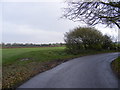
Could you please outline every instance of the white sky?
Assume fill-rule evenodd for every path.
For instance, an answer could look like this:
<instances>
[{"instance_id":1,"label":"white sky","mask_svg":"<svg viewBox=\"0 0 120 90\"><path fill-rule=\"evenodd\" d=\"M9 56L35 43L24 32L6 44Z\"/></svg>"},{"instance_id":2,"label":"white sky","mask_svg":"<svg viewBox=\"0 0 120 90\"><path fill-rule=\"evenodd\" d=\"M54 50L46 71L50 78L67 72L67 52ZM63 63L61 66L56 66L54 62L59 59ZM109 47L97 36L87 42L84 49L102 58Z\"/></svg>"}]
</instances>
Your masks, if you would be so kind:
<instances>
[{"instance_id":1,"label":"white sky","mask_svg":"<svg viewBox=\"0 0 120 90\"><path fill-rule=\"evenodd\" d=\"M66 19L62 19L60 18L62 15L62 9L65 5L62 0L22 0L2 0L2 1L0 4L0 10L2 13L0 16L0 25L2 24L2 29L1 27L2 33L2 42L9 43L49 43L64 42L64 34L70 30L78 26L85 26L85 24L78 22L74 22ZM118 36L117 29L106 28L101 25L99 25L95 27L105 34L106 34L113 36Z\"/></svg>"}]
</instances>

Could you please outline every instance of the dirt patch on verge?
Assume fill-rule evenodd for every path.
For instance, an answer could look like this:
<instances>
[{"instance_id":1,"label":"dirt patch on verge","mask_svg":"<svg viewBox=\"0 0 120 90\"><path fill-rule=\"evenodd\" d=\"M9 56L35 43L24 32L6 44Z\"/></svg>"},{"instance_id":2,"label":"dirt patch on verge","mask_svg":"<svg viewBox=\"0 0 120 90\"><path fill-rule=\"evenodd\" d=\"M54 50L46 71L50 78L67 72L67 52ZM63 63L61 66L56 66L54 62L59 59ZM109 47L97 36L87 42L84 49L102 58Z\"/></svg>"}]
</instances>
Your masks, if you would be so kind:
<instances>
[{"instance_id":1,"label":"dirt patch on verge","mask_svg":"<svg viewBox=\"0 0 120 90\"><path fill-rule=\"evenodd\" d=\"M32 62L28 64L24 65L21 67L21 65L14 64L12 65L6 66L4 67L3 65L3 74L2 72L3 76L2 83L3 84L2 88L4 89L5 88L10 88L14 89L21 85L23 83L28 80L32 77L38 74L53 68L54 67L66 61L71 60L69 59L63 59L65 60L57 59L59 60L55 60L47 62Z\"/></svg>"}]
</instances>

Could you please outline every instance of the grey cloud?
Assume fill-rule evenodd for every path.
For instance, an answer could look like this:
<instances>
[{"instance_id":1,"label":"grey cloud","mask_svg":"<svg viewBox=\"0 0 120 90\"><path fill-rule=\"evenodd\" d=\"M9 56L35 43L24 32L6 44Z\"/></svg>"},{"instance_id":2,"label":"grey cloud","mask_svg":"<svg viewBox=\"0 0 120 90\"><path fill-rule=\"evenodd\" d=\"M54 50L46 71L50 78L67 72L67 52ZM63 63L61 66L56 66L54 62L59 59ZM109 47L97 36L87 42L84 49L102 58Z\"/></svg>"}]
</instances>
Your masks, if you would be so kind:
<instances>
[{"instance_id":1,"label":"grey cloud","mask_svg":"<svg viewBox=\"0 0 120 90\"><path fill-rule=\"evenodd\" d=\"M57 2L48 3L47 1L47 3L43 2L39 3L5 3L4 6L3 11L4 17L3 19L8 22L19 24L24 24L22 25L26 24L30 26L32 27L30 28L41 28L45 30L52 30L65 31L66 28L68 30L72 25L72 27L76 25L76 23L71 22L73 21L63 20L59 18L62 16L62 12L61 7L62 9L62 4Z\"/></svg>"}]
</instances>

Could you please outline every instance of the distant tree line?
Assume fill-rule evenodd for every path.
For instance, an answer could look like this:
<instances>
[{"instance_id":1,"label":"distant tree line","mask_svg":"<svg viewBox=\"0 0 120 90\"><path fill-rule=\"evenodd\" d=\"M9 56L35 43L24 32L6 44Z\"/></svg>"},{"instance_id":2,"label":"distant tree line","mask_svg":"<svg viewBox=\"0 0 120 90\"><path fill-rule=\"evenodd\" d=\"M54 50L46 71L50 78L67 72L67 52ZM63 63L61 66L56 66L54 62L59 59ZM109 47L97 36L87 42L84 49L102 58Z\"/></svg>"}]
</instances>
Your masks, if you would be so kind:
<instances>
[{"instance_id":1,"label":"distant tree line","mask_svg":"<svg viewBox=\"0 0 120 90\"><path fill-rule=\"evenodd\" d=\"M1 43L0 46L3 48L16 48L29 47L55 47L64 46L66 44L64 43L56 43L42 44L38 44L28 43L22 44L24 43Z\"/></svg>"},{"instance_id":2,"label":"distant tree line","mask_svg":"<svg viewBox=\"0 0 120 90\"><path fill-rule=\"evenodd\" d=\"M66 47L66 51L73 54L77 54L83 51L94 50L116 50L120 49L120 45L119 44L112 41L111 37L107 35L103 35L101 32L94 28L90 27L78 27L68 32L66 32L65 37Z\"/></svg>"}]
</instances>

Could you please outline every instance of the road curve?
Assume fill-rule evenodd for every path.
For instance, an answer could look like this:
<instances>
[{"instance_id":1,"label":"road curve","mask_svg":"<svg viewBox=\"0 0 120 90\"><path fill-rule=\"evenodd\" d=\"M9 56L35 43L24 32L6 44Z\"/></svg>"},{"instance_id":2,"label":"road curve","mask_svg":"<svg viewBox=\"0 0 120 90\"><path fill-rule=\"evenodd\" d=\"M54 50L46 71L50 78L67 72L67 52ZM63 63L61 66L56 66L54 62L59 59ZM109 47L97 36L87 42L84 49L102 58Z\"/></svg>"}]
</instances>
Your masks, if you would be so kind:
<instances>
[{"instance_id":1,"label":"road curve","mask_svg":"<svg viewBox=\"0 0 120 90\"><path fill-rule=\"evenodd\" d=\"M27 82L17 88L118 88L118 81L117 77L114 74L112 70L110 65L111 61L118 57L118 53L105 53L107 54L103 54L91 55L82 57L73 59L62 64L52 69L45 72L41 73L37 75L31 79L27 81Z\"/></svg>"}]
</instances>

